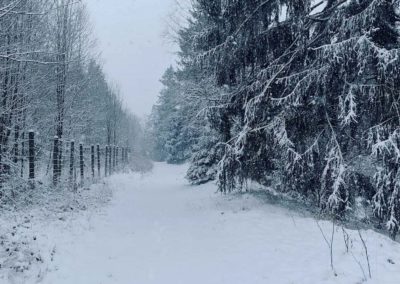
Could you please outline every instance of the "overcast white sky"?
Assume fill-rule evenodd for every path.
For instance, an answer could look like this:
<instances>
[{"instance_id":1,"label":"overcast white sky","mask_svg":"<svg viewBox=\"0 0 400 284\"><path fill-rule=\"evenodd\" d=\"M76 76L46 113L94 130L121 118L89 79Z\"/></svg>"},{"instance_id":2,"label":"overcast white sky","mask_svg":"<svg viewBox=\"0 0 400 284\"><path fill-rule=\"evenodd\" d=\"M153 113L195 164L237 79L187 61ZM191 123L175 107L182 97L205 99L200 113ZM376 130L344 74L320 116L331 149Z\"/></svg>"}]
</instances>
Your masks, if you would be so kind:
<instances>
[{"instance_id":1,"label":"overcast white sky","mask_svg":"<svg viewBox=\"0 0 400 284\"><path fill-rule=\"evenodd\" d=\"M103 59L106 74L111 81L120 87L122 97L128 108L141 117L150 113L152 106L156 101L161 86L159 80L166 68L175 62L174 47L168 45L162 35L165 30L165 24L167 16L173 9L173 0L86 0L95 36L98 40L98 45L96 49L100 51Z\"/></svg>"}]
</instances>

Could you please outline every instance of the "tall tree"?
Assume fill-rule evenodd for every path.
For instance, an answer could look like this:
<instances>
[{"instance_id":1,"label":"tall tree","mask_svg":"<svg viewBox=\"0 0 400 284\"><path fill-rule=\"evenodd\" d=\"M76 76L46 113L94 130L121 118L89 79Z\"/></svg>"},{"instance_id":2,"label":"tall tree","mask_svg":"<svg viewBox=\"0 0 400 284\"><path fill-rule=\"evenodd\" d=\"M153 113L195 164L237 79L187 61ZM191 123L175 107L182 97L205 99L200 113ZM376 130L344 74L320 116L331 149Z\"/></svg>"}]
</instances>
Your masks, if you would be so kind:
<instances>
[{"instance_id":1,"label":"tall tree","mask_svg":"<svg viewBox=\"0 0 400 284\"><path fill-rule=\"evenodd\" d=\"M256 0L252 1L220 0L207 1L195 0L188 26L179 33L182 71L198 87L205 77L214 82L215 92L208 100L209 124L216 133L216 146L223 152L217 160L219 167L217 178L221 191L226 192L243 188L246 179L268 184L272 181L284 191L294 192L312 200L320 207L340 217L355 203L355 198L360 196L372 201L374 212L387 226L394 237L398 233L400 221L398 150L399 117L398 113L400 52L398 23L400 18L398 12L399 0L377 0L355 1L330 0L319 3L307 0ZM200 148L195 155L191 171L200 165L204 155L198 155Z\"/></svg>"}]
</instances>

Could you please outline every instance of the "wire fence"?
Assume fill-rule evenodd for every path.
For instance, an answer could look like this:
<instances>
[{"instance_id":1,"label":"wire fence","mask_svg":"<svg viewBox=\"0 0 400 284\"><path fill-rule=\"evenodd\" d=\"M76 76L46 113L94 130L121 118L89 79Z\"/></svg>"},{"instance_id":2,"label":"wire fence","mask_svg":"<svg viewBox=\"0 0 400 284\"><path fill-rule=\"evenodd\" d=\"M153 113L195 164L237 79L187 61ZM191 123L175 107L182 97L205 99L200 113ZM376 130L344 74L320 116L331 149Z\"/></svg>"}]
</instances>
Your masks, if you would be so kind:
<instances>
[{"instance_id":1,"label":"wire fence","mask_svg":"<svg viewBox=\"0 0 400 284\"><path fill-rule=\"evenodd\" d=\"M77 190L78 187L83 187L97 182L103 178L126 169L132 152L130 148L116 145L106 145L96 144L86 145L82 143L77 143L73 140L54 138L47 141L40 141L40 137L33 131L29 131L27 137L21 139L10 148L6 150L0 147L0 190L7 186L15 186L22 183L28 184L33 189L37 183L46 184L54 187L67 186L72 189Z\"/></svg>"}]
</instances>

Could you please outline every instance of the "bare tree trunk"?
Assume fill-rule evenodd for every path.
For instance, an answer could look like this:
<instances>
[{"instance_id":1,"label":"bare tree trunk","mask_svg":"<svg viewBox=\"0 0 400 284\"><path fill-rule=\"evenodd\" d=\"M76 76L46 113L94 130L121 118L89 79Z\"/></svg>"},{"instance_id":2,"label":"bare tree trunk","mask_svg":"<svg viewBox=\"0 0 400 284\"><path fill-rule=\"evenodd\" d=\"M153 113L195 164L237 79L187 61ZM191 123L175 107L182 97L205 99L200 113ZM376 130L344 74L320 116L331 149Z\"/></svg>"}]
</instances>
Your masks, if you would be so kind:
<instances>
[{"instance_id":1,"label":"bare tree trunk","mask_svg":"<svg viewBox=\"0 0 400 284\"><path fill-rule=\"evenodd\" d=\"M64 134L65 110L65 101L67 78L67 72L68 64L67 66L68 44L68 34L70 11L69 13L70 5L70 0L62 0L58 8L59 10L58 15L58 19L57 26L58 24L57 39L57 59L56 76L57 84L56 91L57 105L56 128L56 137L57 135L61 142ZM57 167L61 176L62 160L62 147L58 147L58 152L54 153L57 159Z\"/></svg>"}]
</instances>

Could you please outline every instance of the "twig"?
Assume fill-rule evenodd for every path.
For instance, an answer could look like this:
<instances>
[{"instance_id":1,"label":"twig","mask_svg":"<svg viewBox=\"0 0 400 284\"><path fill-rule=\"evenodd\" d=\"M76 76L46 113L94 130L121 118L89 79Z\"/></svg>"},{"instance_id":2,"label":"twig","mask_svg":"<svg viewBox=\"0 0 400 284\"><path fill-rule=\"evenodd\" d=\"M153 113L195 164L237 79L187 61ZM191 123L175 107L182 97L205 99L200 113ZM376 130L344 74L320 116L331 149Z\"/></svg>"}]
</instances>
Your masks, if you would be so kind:
<instances>
[{"instance_id":1,"label":"twig","mask_svg":"<svg viewBox=\"0 0 400 284\"><path fill-rule=\"evenodd\" d=\"M331 267L334 272L333 261L333 248L334 236L335 228L335 224L332 220L332 231L331 240L330 251ZM335 274L336 276L336 273Z\"/></svg>"},{"instance_id":2,"label":"twig","mask_svg":"<svg viewBox=\"0 0 400 284\"><path fill-rule=\"evenodd\" d=\"M316 222L318 227L326 243L327 244L330 251L330 262L331 268L334 273L335 277L337 275L334 268L333 261L333 246L334 236L335 226L334 222L332 222L333 228L332 226L332 231L331 240L329 241L327 237L321 227L317 220Z\"/></svg>"},{"instance_id":3,"label":"twig","mask_svg":"<svg viewBox=\"0 0 400 284\"><path fill-rule=\"evenodd\" d=\"M367 246L365 241L362 236L360 229L357 229L358 233L363 245L366 258L368 266L369 277L370 279L372 278L370 266L369 256Z\"/></svg>"},{"instance_id":4,"label":"twig","mask_svg":"<svg viewBox=\"0 0 400 284\"><path fill-rule=\"evenodd\" d=\"M346 247L346 251L348 254L349 250L350 238L349 234L345 231L344 227L342 225L342 229L344 241Z\"/></svg>"},{"instance_id":5,"label":"twig","mask_svg":"<svg viewBox=\"0 0 400 284\"><path fill-rule=\"evenodd\" d=\"M289 217L290 216L295 227L297 227L297 225L293 215L290 211L289 213Z\"/></svg>"},{"instance_id":6,"label":"twig","mask_svg":"<svg viewBox=\"0 0 400 284\"><path fill-rule=\"evenodd\" d=\"M353 252L351 252L351 254L356 263L358 264L363 274L363 278L364 276L363 280L366 281L367 279L364 269L362 265L358 259L354 256Z\"/></svg>"}]
</instances>

